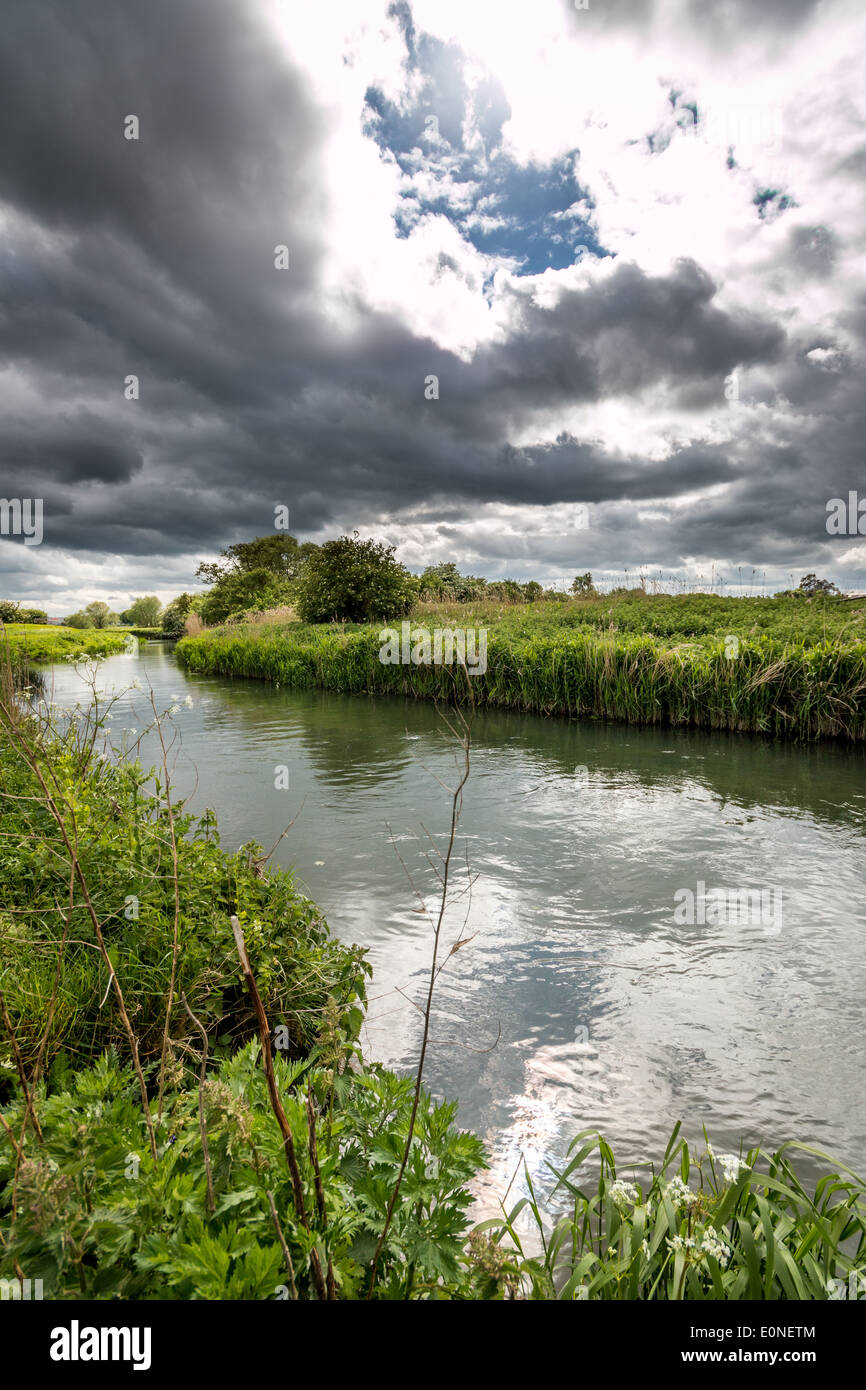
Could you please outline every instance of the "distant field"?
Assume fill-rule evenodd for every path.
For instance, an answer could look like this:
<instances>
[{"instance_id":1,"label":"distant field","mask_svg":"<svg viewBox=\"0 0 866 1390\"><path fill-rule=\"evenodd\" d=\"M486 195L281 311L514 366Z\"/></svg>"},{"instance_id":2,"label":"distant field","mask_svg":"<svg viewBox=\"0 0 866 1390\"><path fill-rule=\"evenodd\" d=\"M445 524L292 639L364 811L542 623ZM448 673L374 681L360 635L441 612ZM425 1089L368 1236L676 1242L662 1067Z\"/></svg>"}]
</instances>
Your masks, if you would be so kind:
<instances>
[{"instance_id":1,"label":"distant field","mask_svg":"<svg viewBox=\"0 0 866 1390\"><path fill-rule=\"evenodd\" d=\"M410 619L414 628L487 628L487 670L471 679L475 702L553 714L759 732L804 739L837 736L866 740L866 602L796 598L727 598L706 594L650 596L631 591L592 599L509 605L496 602L418 606ZM192 671L265 679L289 686L317 686L352 693L382 692L447 701L466 685L455 681L455 667L443 664L388 664L379 659L381 625L304 624L260 621L228 626L180 640L178 658Z\"/></svg>"},{"instance_id":2,"label":"distant field","mask_svg":"<svg viewBox=\"0 0 866 1390\"><path fill-rule=\"evenodd\" d=\"M729 634L751 638L765 637L810 645L830 639L866 642L866 600L855 601L794 598L735 598L703 593L679 595L650 595L631 589L626 594L512 605L493 602L470 604L420 604L413 613L413 620L434 625L447 622L463 626L486 623L504 633L529 637L563 631L614 632L709 642Z\"/></svg>"},{"instance_id":3,"label":"distant field","mask_svg":"<svg viewBox=\"0 0 866 1390\"><path fill-rule=\"evenodd\" d=\"M39 664L70 660L80 656L102 656L124 651L130 630L106 629L79 629L38 624L9 624L0 626L0 649L7 641L13 657Z\"/></svg>"}]
</instances>

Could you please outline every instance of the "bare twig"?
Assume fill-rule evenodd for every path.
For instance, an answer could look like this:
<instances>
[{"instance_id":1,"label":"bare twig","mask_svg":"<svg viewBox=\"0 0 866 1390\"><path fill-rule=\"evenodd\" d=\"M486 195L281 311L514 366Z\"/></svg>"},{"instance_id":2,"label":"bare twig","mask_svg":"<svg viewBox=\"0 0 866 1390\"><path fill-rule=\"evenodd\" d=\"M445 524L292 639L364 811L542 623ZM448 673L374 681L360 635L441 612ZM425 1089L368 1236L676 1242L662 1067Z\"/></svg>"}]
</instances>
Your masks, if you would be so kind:
<instances>
[{"instance_id":1,"label":"bare twig","mask_svg":"<svg viewBox=\"0 0 866 1390\"><path fill-rule=\"evenodd\" d=\"M298 1300L298 1295L295 1281L293 1264L290 1252L279 1219L272 1192L268 1190L266 1194L268 1199L272 1218L281 1247L288 1272L293 1300Z\"/></svg>"},{"instance_id":2,"label":"bare twig","mask_svg":"<svg viewBox=\"0 0 866 1390\"><path fill-rule=\"evenodd\" d=\"M438 973L438 956L441 932L448 898L449 874L462 802L462 793L470 771L471 725L455 703L455 713L462 729L458 736L463 752L463 769L452 796L449 842L443 861L442 887L439 910L435 928L432 955L424 1013L424 1024L407 1135L400 1167L387 1209L385 1220L374 1254L367 1296L368 1300L372 1298L380 1256L388 1234L408 1162L421 1095L423 1073L430 1033L433 993ZM474 699L470 678L464 664L464 672L469 683L469 695L474 715Z\"/></svg>"},{"instance_id":3,"label":"bare twig","mask_svg":"<svg viewBox=\"0 0 866 1390\"><path fill-rule=\"evenodd\" d=\"M294 1205L299 1220L306 1230L311 1231L305 1205L301 1176L292 1131L277 1089L271 1052L270 1028L248 957L242 929L237 917L233 915L230 920L241 966L256 1014L259 1028L263 1063L271 1105L282 1134L284 1149L292 1183ZM313 1246L310 1253L310 1258L314 1281L319 1298L325 1302L327 1294L317 1249Z\"/></svg>"},{"instance_id":4,"label":"bare twig","mask_svg":"<svg viewBox=\"0 0 866 1390\"><path fill-rule=\"evenodd\" d=\"M161 750L166 805L170 830L174 900L174 913L171 968L162 1045L159 1079L158 1120L162 1117L165 1080L165 1070L171 1013L173 1008L179 949L179 924L180 914L177 840L169 781L167 755L160 718L156 709L154 693L151 686L150 700Z\"/></svg>"}]
</instances>

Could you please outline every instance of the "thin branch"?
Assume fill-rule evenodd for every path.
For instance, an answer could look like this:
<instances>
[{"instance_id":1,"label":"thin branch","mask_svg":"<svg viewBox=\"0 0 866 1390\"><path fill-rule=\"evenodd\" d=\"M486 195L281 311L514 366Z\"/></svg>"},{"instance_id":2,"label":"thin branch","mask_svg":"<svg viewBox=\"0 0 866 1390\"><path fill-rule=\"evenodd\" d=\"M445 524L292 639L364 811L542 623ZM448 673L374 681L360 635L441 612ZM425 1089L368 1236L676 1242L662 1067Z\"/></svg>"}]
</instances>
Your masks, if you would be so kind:
<instances>
[{"instance_id":1,"label":"thin branch","mask_svg":"<svg viewBox=\"0 0 866 1390\"><path fill-rule=\"evenodd\" d=\"M272 1218L281 1247L288 1272L293 1300L297 1300L298 1296L294 1274L294 1269L290 1251L285 1238L278 1216L272 1192L268 1190L266 1194L268 1199Z\"/></svg>"},{"instance_id":2,"label":"thin branch","mask_svg":"<svg viewBox=\"0 0 866 1390\"><path fill-rule=\"evenodd\" d=\"M237 917L233 915L230 920L241 966L256 1013L260 1035L263 1065L272 1109L282 1133L284 1150L292 1182L294 1206L299 1220L309 1233L310 1227L305 1204L301 1176L292 1131L277 1089L271 1052L271 1035L267 1018L250 964L240 923ZM309 1252L314 1281L319 1298L326 1302L327 1295L317 1249L314 1245Z\"/></svg>"}]
</instances>

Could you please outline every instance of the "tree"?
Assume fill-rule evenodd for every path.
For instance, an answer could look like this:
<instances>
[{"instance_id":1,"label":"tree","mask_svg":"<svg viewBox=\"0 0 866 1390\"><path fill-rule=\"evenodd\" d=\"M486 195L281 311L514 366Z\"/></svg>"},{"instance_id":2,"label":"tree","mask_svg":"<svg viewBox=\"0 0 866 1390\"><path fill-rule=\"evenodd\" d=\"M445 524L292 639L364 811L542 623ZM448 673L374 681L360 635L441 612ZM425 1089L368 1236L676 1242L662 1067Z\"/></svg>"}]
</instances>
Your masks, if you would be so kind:
<instances>
[{"instance_id":1,"label":"tree","mask_svg":"<svg viewBox=\"0 0 866 1390\"><path fill-rule=\"evenodd\" d=\"M94 625L91 616L85 611L78 611L63 620L63 626L81 629L92 628Z\"/></svg>"},{"instance_id":2,"label":"tree","mask_svg":"<svg viewBox=\"0 0 866 1390\"><path fill-rule=\"evenodd\" d=\"M207 594L203 595L197 607L200 614L205 623L212 626L223 622L231 615L248 611L263 611L289 604L293 599L295 591L292 583L266 568L227 573Z\"/></svg>"},{"instance_id":3,"label":"tree","mask_svg":"<svg viewBox=\"0 0 866 1390\"><path fill-rule=\"evenodd\" d=\"M393 557L395 547L373 540L360 540L357 530L352 537L344 536L326 543L307 559L297 586L297 603L300 616L306 622L325 622L337 619L358 622L383 620L406 615L411 605L418 583Z\"/></svg>"},{"instance_id":4,"label":"tree","mask_svg":"<svg viewBox=\"0 0 866 1390\"><path fill-rule=\"evenodd\" d=\"M119 623L119 616L111 610L104 601L94 601L87 605L84 611L90 618L90 625L95 628L102 629L110 626Z\"/></svg>"},{"instance_id":5,"label":"tree","mask_svg":"<svg viewBox=\"0 0 866 1390\"><path fill-rule=\"evenodd\" d=\"M167 605L162 616L162 630L165 635L172 638L179 638L184 635L186 618L192 610L194 601L193 596L185 592L178 596Z\"/></svg>"},{"instance_id":6,"label":"tree","mask_svg":"<svg viewBox=\"0 0 866 1390\"><path fill-rule=\"evenodd\" d=\"M205 562L199 565L195 575L207 584L217 584L230 575L264 570L289 582L296 580L300 574L306 559L319 548L311 542L300 544L295 537L287 533L274 533L233 545L220 552L221 562Z\"/></svg>"},{"instance_id":7,"label":"tree","mask_svg":"<svg viewBox=\"0 0 866 1390\"><path fill-rule=\"evenodd\" d=\"M820 595L830 596L839 594L839 588L829 580L818 579L814 573L809 573L801 578L799 589L809 597Z\"/></svg>"},{"instance_id":8,"label":"tree","mask_svg":"<svg viewBox=\"0 0 866 1390\"><path fill-rule=\"evenodd\" d=\"M129 625L139 627L155 627L159 625L162 613L162 604L158 597L153 595L134 598L128 609L121 614L121 621Z\"/></svg>"},{"instance_id":9,"label":"tree","mask_svg":"<svg viewBox=\"0 0 866 1390\"><path fill-rule=\"evenodd\" d=\"M462 576L453 562L447 562L436 566L427 567L417 581L420 589L420 597L451 602L469 602L483 597L487 587L487 581L480 577Z\"/></svg>"},{"instance_id":10,"label":"tree","mask_svg":"<svg viewBox=\"0 0 866 1390\"><path fill-rule=\"evenodd\" d=\"M319 548L312 543L299 544L296 538L288 534L275 533L231 546L221 552L221 561L200 563L196 575L212 587L210 594L203 597L199 610L205 622L212 625L221 623L230 615L246 611L261 611L290 603L295 595L296 585L306 562Z\"/></svg>"},{"instance_id":11,"label":"tree","mask_svg":"<svg viewBox=\"0 0 866 1390\"><path fill-rule=\"evenodd\" d=\"M591 596L597 593L592 581L592 576L590 572L586 572L585 574L577 575L573 581L571 587L571 593L578 596Z\"/></svg>"}]
</instances>

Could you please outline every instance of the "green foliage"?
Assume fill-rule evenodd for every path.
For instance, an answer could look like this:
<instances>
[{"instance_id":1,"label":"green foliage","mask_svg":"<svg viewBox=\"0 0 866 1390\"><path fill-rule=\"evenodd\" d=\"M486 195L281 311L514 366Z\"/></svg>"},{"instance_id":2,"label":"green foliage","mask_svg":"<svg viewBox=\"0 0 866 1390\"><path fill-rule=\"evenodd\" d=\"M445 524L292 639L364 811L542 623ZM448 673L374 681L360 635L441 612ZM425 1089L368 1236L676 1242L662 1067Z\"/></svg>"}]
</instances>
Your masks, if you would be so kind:
<instances>
[{"instance_id":1,"label":"green foliage","mask_svg":"<svg viewBox=\"0 0 866 1390\"><path fill-rule=\"evenodd\" d=\"M709 594L650 596L637 589L589 599L547 599L532 605L456 604L418 610L418 627L474 626L488 628L487 673L471 678L476 703L545 713L756 732L803 739L837 736L866 739L866 608L829 600L789 599L728 599ZM267 679L287 686L319 686L348 693L382 692L444 701L465 692L465 678L456 679L454 666L382 664L378 626L287 623L211 632L180 642L177 655L191 670Z\"/></svg>"},{"instance_id":2,"label":"green foliage","mask_svg":"<svg viewBox=\"0 0 866 1390\"><path fill-rule=\"evenodd\" d=\"M99 657L123 652L127 644L128 634L119 631L87 629L83 630L64 626L19 624L6 626L3 631L3 642L7 641L13 654L19 654L22 659L37 663L49 663Z\"/></svg>"},{"instance_id":3,"label":"green foliage","mask_svg":"<svg viewBox=\"0 0 866 1390\"><path fill-rule=\"evenodd\" d=\"M82 609L71 614L63 620L63 626L78 629L83 629L92 628L94 625L89 614Z\"/></svg>"},{"instance_id":4,"label":"green foliage","mask_svg":"<svg viewBox=\"0 0 866 1390\"><path fill-rule=\"evenodd\" d=\"M175 806L182 949L170 1032L173 1039L186 1035L187 1019L179 1000L182 992L218 1047L255 1034L255 1017L243 988L229 918L235 912L245 929L250 957L273 1025L284 1024L293 1056L309 1048L319 1029L319 1016L329 998L338 1001L348 1033L359 1027L366 972L362 952L333 940L315 905L295 889L290 874L262 872L260 847L249 844L232 856L222 851L212 812L197 819ZM55 737L40 743L40 766L69 827L74 825L80 868L136 1028L143 1060L153 1059L160 1052L171 963L174 922L174 887L166 792L157 773L143 771L131 755L118 763L102 754L106 706L94 710L62 740ZM103 959L98 952L81 882L70 885L69 861L62 834L39 797L37 779L8 738L0 742L0 800L5 834L0 839L0 975L22 1055L29 1064L35 1059L54 987L64 918L70 923L47 1050L49 1064L62 1053L76 1061L92 1058L110 1043L125 1049L126 1037ZM0 1032L0 1092L12 1053L8 1036Z\"/></svg>"},{"instance_id":5,"label":"green foliage","mask_svg":"<svg viewBox=\"0 0 866 1390\"><path fill-rule=\"evenodd\" d=\"M184 635L185 628L185 621L190 612L194 610L193 606L195 601L193 596L185 592L180 595L169 603L164 610L161 624L163 633L170 638L178 638Z\"/></svg>"},{"instance_id":6,"label":"green foliage","mask_svg":"<svg viewBox=\"0 0 866 1390\"><path fill-rule=\"evenodd\" d=\"M22 608L18 601L0 599L0 622L5 624L22 623L37 625L48 624L47 614L42 610L31 608Z\"/></svg>"},{"instance_id":7,"label":"green foliage","mask_svg":"<svg viewBox=\"0 0 866 1390\"><path fill-rule=\"evenodd\" d=\"M90 619L90 623L94 628L101 629L119 623L119 615L113 612L104 601L94 601L86 605L84 612Z\"/></svg>"},{"instance_id":8,"label":"green foliage","mask_svg":"<svg viewBox=\"0 0 866 1390\"><path fill-rule=\"evenodd\" d=\"M542 597L544 592L541 584L536 581L523 583L510 579L488 581L482 577L461 575L454 563L445 563L426 569L418 579L419 597L424 602L470 603L486 600L493 600L511 604L536 601Z\"/></svg>"},{"instance_id":9,"label":"green foliage","mask_svg":"<svg viewBox=\"0 0 866 1390\"><path fill-rule=\"evenodd\" d=\"M297 587L297 608L304 622L346 621L353 622L384 620L404 615L409 610L414 594L412 576L393 558L394 547L372 540L361 540L356 531L353 536L327 542L306 562Z\"/></svg>"},{"instance_id":10,"label":"green foliage","mask_svg":"<svg viewBox=\"0 0 866 1390\"><path fill-rule=\"evenodd\" d=\"M271 1191L290 1253L299 1297L313 1298L309 1256L313 1242L332 1260L339 1298L365 1298L373 1255L402 1157L412 1102L412 1082L375 1067L354 1069L315 1065L315 1054L294 1063L275 1057L276 1082L296 1141L312 1235L296 1219L280 1132L270 1108L256 1043L250 1043L213 1069L204 1085L203 1100L215 1194L215 1214L208 1211L196 1087L191 1074L165 1098L155 1163L143 1133L141 1102L133 1073L110 1052L38 1098L43 1145L29 1132L17 1190L17 1216L0 1251L0 1278L14 1278L16 1264L43 1280L48 1298L269 1299L289 1297L289 1277L267 1199ZM484 1162L480 1141L453 1128L454 1105L435 1105L425 1094L419 1107L411 1153L390 1233L381 1255L375 1298L447 1298L468 1287L468 1273L461 1259L470 1195L467 1184ZM305 1098L308 1087L315 1116L315 1136L325 1204L324 1220L317 1210ZM0 1212L9 1213L14 1165L13 1150L0 1145ZM17 1133L22 1109L17 1099L5 1116Z\"/></svg>"},{"instance_id":11,"label":"green foliage","mask_svg":"<svg viewBox=\"0 0 866 1390\"><path fill-rule=\"evenodd\" d=\"M294 592L293 584L268 570L262 568L228 573L203 597L197 609L205 623L212 626L223 622L232 614L238 611L262 611L290 603Z\"/></svg>"},{"instance_id":12,"label":"green foliage","mask_svg":"<svg viewBox=\"0 0 866 1390\"><path fill-rule=\"evenodd\" d=\"M280 579L291 582L298 578L307 558L316 552L318 546L309 542L300 545L295 537L285 533L277 532L230 546L221 552L221 562L207 562L199 565L195 574L207 584L218 583L229 575L265 570Z\"/></svg>"},{"instance_id":13,"label":"green foliage","mask_svg":"<svg viewBox=\"0 0 866 1390\"><path fill-rule=\"evenodd\" d=\"M862 1180L818 1150L788 1143L767 1158L758 1147L744 1155L715 1155L709 1145L697 1156L679 1136L677 1124L658 1172L645 1163L629 1166L627 1181L618 1176L613 1152L601 1135L587 1129L573 1139L565 1168L547 1165L556 1180L545 1202L561 1214L553 1223L543 1212L528 1170L524 1173L528 1192L501 1218L481 1223L470 1246L476 1271L492 1297L518 1289L531 1299L590 1300L823 1300L848 1296L849 1285L866 1297L866 1194ZM831 1165L810 1196L792 1165L795 1150ZM517 1222L525 1211L541 1244L542 1254L526 1254ZM599 1166L594 1184L580 1177L596 1150Z\"/></svg>"},{"instance_id":14,"label":"green foliage","mask_svg":"<svg viewBox=\"0 0 866 1390\"><path fill-rule=\"evenodd\" d=\"M131 626L141 628L154 628L158 626L161 620L162 612L162 604L158 597L153 595L134 598L128 609L120 615L122 622Z\"/></svg>"},{"instance_id":15,"label":"green foliage","mask_svg":"<svg viewBox=\"0 0 866 1390\"><path fill-rule=\"evenodd\" d=\"M830 581L818 578L813 571L801 578L799 589L809 597L817 595L833 596L839 594L838 587Z\"/></svg>"},{"instance_id":16,"label":"green foliage","mask_svg":"<svg viewBox=\"0 0 866 1390\"><path fill-rule=\"evenodd\" d=\"M583 597L584 596L595 595L597 591L592 581L592 576L590 572L583 573L585 574L575 576L571 586L571 591L574 595Z\"/></svg>"}]
</instances>

